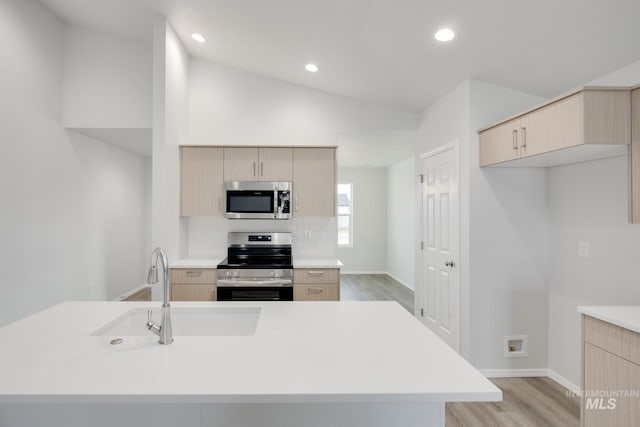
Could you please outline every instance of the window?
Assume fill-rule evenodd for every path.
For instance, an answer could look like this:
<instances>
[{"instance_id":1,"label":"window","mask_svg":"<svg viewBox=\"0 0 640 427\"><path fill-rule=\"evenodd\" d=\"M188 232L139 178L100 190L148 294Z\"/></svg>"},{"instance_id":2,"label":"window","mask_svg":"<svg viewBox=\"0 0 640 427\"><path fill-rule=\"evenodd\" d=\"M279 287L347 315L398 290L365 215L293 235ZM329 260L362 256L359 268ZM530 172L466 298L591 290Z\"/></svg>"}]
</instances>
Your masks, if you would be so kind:
<instances>
[{"instance_id":1,"label":"window","mask_svg":"<svg viewBox=\"0 0 640 427\"><path fill-rule=\"evenodd\" d=\"M353 246L353 214L352 201L353 191L352 193L353 183L349 183L347 184L338 184L337 189L337 220L338 242L338 246Z\"/></svg>"}]
</instances>

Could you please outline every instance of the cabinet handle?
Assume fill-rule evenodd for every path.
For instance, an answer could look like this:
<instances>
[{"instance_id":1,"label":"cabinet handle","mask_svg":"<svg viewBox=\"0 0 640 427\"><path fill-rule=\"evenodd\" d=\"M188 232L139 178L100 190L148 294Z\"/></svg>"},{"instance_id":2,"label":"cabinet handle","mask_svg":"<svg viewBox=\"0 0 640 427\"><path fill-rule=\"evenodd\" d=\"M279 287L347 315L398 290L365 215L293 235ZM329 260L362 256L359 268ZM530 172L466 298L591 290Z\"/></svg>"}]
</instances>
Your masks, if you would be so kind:
<instances>
[{"instance_id":1,"label":"cabinet handle","mask_svg":"<svg viewBox=\"0 0 640 427\"><path fill-rule=\"evenodd\" d=\"M516 150L518 149L517 138L517 130L514 129L513 131L513 135L512 139L513 149Z\"/></svg>"},{"instance_id":2,"label":"cabinet handle","mask_svg":"<svg viewBox=\"0 0 640 427\"><path fill-rule=\"evenodd\" d=\"M324 271L308 271L308 274L311 275L323 275L324 273Z\"/></svg>"},{"instance_id":3,"label":"cabinet handle","mask_svg":"<svg viewBox=\"0 0 640 427\"><path fill-rule=\"evenodd\" d=\"M253 162L253 175L255 178L256 174L256 162Z\"/></svg>"},{"instance_id":4,"label":"cabinet handle","mask_svg":"<svg viewBox=\"0 0 640 427\"><path fill-rule=\"evenodd\" d=\"M263 176L263 162L260 162L260 176Z\"/></svg>"},{"instance_id":5,"label":"cabinet handle","mask_svg":"<svg viewBox=\"0 0 640 427\"><path fill-rule=\"evenodd\" d=\"M202 273L202 271L188 271L185 273L189 276L200 276Z\"/></svg>"},{"instance_id":6,"label":"cabinet handle","mask_svg":"<svg viewBox=\"0 0 640 427\"><path fill-rule=\"evenodd\" d=\"M520 128L522 129L523 139L522 148L526 148L527 145L526 140L526 128L524 127Z\"/></svg>"},{"instance_id":7,"label":"cabinet handle","mask_svg":"<svg viewBox=\"0 0 640 427\"><path fill-rule=\"evenodd\" d=\"M324 289L319 287L311 287L307 288L308 293L322 293Z\"/></svg>"}]
</instances>

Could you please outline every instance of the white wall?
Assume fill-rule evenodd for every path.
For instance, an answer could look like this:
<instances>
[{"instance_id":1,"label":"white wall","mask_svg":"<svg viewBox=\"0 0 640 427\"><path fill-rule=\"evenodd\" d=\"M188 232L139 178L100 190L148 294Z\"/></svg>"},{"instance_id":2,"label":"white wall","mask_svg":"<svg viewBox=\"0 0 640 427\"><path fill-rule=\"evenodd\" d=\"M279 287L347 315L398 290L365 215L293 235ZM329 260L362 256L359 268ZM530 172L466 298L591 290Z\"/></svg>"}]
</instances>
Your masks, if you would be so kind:
<instances>
[{"instance_id":1,"label":"white wall","mask_svg":"<svg viewBox=\"0 0 640 427\"><path fill-rule=\"evenodd\" d=\"M181 246L181 234L184 228L179 218L179 145L187 141L188 127L188 89L189 57L176 34L163 17L158 17L154 25L153 72L153 106L152 209L151 221L152 225L152 247L158 246L165 249L170 262L179 258L182 251ZM162 299L162 288L156 285L153 289L153 299ZM186 236L182 240L186 242Z\"/></svg>"},{"instance_id":2,"label":"white wall","mask_svg":"<svg viewBox=\"0 0 640 427\"><path fill-rule=\"evenodd\" d=\"M368 103L354 100L228 67L199 59L191 58L189 79L190 83L189 112L190 144L291 145L339 145L344 133L352 133L414 129L418 126L419 118L416 114L402 112Z\"/></svg>"},{"instance_id":3,"label":"white wall","mask_svg":"<svg viewBox=\"0 0 640 427\"><path fill-rule=\"evenodd\" d=\"M78 128L151 128L152 116L152 48L151 44L100 32L73 25L66 25L64 31L64 72L63 123L65 127Z\"/></svg>"},{"instance_id":4,"label":"white wall","mask_svg":"<svg viewBox=\"0 0 640 427\"><path fill-rule=\"evenodd\" d=\"M548 367L548 342L547 319L549 225L547 212L546 173L544 169L522 169L501 170L479 167L478 137L477 129L543 102L541 98L479 81L471 81L470 104L468 181L470 198L469 224L470 252L469 290L470 300L470 360L479 369L534 369ZM529 357L506 359L503 354L503 339L505 335L528 335Z\"/></svg>"},{"instance_id":5,"label":"white wall","mask_svg":"<svg viewBox=\"0 0 640 427\"><path fill-rule=\"evenodd\" d=\"M477 129L543 101L539 98L475 80L464 82L425 111L416 151L417 156L451 142L459 144L460 172L461 250L459 264L461 304L460 335L460 352L479 369L491 369L545 368L547 364L547 351L546 300L547 290L545 256L536 254L546 254L548 230L546 219L545 171L518 170L498 171L479 168ZM502 344L503 335L517 334L529 334L530 348L529 357L520 359L504 359ZM416 265L420 265L420 251L417 251ZM415 298L422 298L419 288Z\"/></svg>"},{"instance_id":6,"label":"white wall","mask_svg":"<svg viewBox=\"0 0 640 427\"><path fill-rule=\"evenodd\" d=\"M343 265L342 273L383 273L387 271L386 260L387 236L387 193L386 168L338 168L338 184L349 183L353 184L353 245L349 247L337 247L337 254Z\"/></svg>"},{"instance_id":7,"label":"white wall","mask_svg":"<svg viewBox=\"0 0 640 427\"><path fill-rule=\"evenodd\" d=\"M414 256L416 245L415 233L416 229L415 192L416 175L414 156L387 167L387 249L386 253L387 265L387 270L390 275L410 289L415 289L414 282L415 261Z\"/></svg>"},{"instance_id":8,"label":"white wall","mask_svg":"<svg viewBox=\"0 0 640 427\"><path fill-rule=\"evenodd\" d=\"M580 384L580 317L576 310L578 305L640 305L640 265L637 258L640 253L640 226L627 223L627 157L620 157L549 169L549 195L553 241L549 306L549 368L574 384ZM590 242L590 258L577 257L577 250L579 241Z\"/></svg>"},{"instance_id":9,"label":"white wall","mask_svg":"<svg viewBox=\"0 0 640 427\"><path fill-rule=\"evenodd\" d=\"M140 264L142 237L141 229L142 213L144 163L143 158L64 129L61 124L63 65L63 24L37 1L0 1L0 94L0 175L0 192L4 200L0 224L0 326L65 300L100 299L116 297L124 289L129 289L141 284L144 273Z\"/></svg>"},{"instance_id":10,"label":"white wall","mask_svg":"<svg viewBox=\"0 0 640 427\"><path fill-rule=\"evenodd\" d=\"M549 295L549 368L556 374L574 384L580 384L580 318L576 308L580 305L640 305L640 268L637 255L640 251L640 226L627 223L627 195L628 181L626 156L554 168L549 170L549 200L552 235L550 288ZM594 85L628 86L640 84L640 60L588 83ZM579 241L590 242L590 258L577 258L577 246Z\"/></svg>"}]
</instances>

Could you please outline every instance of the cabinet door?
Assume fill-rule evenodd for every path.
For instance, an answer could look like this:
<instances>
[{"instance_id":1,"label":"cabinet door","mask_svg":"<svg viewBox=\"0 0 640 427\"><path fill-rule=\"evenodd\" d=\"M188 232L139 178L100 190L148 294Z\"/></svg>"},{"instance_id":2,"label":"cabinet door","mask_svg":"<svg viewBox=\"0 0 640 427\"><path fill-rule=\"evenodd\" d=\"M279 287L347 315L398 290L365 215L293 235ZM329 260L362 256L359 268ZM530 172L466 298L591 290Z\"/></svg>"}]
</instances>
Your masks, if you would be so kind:
<instances>
[{"instance_id":1,"label":"cabinet door","mask_svg":"<svg viewBox=\"0 0 640 427\"><path fill-rule=\"evenodd\" d=\"M583 411L583 423L584 427L609 426L635 426L640 418L640 407L637 396L633 394L640 390L640 366L592 345L584 342L584 387L585 395L582 399ZM623 392L619 397L613 394L617 392ZM624 392L629 393L626 397Z\"/></svg>"},{"instance_id":2,"label":"cabinet door","mask_svg":"<svg viewBox=\"0 0 640 427\"><path fill-rule=\"evenodd\" d=\"M293 148L293 216L336 216L335 202L336 196L336 169L335 148Z\"/></svg>"},{"instance_id":3,"label":"cabinet door","mask_svg":"<svg viewBox=\"0 0 640 427\"><path fill-rule=\"evenodd\" d=\"M224 147L224 181L258 181L258 147Z\"/></svg>"},{"instance_id":4,"label":"cabinet door","mask_svg":"<svg viewBox=\"0 0 640 427\"><path fill-rule=\"evenodd\" d=\"M292 181L293 175L293 148L267 147L259 147L259 154L258 177L260 181Z\"/></svg>"},{"instance_id":5,"label":"cabinet door","mask_svg":"<svg viewBox=\"0 0 640 427\"><path fill-rule=\"evenodd\" d=\"M584 134L583 93L579 93L558 101L527 114L521 118L521 129L520 156L525 157L562 149L582 144L584 140Z\"/></svg>"},{"instance_id":6,"label":"cabinet door","mask_svg":"<svg viewBox=\"0 0 640 427\"><path fill-rule=\"evenodd\" d=\"M479 144L480 166L486 166L501 163L519 158L520 130L520 119L517 118L483 131L479 134Z\"/></svg>"},{"instance_id":7,"label":"cabinet door","mask_svg":"<svg viewBox=\"0 0 640 427\"><path fill-rule=\"evenodd\" d=\"M223 169L223 152L221 147L181 147L181 157L180 212L181 216L222 216Z\"/></svg>"}]
</instances>

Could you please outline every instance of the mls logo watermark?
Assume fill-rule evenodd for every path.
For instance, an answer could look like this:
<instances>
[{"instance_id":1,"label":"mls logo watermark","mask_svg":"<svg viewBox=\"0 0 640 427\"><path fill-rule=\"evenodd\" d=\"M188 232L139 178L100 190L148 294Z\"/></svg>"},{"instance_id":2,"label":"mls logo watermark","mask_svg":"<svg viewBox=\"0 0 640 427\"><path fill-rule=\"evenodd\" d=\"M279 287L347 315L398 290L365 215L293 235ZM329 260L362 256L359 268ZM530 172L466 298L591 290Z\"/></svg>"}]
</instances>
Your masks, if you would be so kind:
<instances>
[{"instance_id":1,"label":"mls logo watermark","mask_svg":"<svg viewBox=\"0 0 640 427\"><path fill-rule=\"evenodd\" d=\"M585 410L602 410L604 409L613 410L616 408L616 399L614 398L604 399L606 398L586 398L585 403Z\"/></svg>"},{"instance_id":2,"label":"mls logo watermark","mask_svg":"<svg viewBox=\"0 0 640 427\"><path fill-rule=\"evenodd\" d=\"M580 397L584 398L584 404L585 410L615 410L618 404L618 399L636 399L640 398L640 390L586 390L578 392L567 391L566 395L569 397Z\"/></svg>"}]
</instances>

